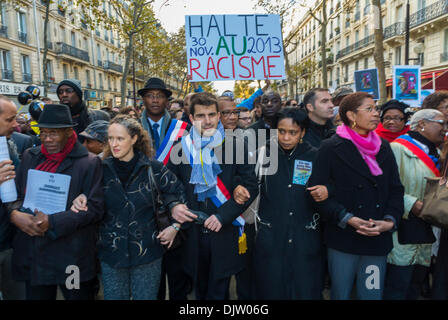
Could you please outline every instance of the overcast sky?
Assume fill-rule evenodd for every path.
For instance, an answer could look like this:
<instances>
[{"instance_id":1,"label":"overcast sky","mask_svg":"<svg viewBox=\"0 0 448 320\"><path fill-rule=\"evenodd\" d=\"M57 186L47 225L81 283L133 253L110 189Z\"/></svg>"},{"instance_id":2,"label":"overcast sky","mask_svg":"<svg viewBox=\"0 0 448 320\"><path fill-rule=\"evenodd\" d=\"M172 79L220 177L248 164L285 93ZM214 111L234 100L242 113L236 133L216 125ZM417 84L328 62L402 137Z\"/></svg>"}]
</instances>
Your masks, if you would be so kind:
<instances>
[{"instance_id":1,"label":"overcast sky","mask_svg":"<svg viewBox=\"0 0 448 320\"><path fill-rule=\"evenodd\" d=\"M252 14L256 11L258 13L262 13L261 9L253 10L257 0L221 0L217 1L205 0L169 0L166 6L161 7L162 4L166 2L166 0L155 0L154 5L154 9L157 16L160 20L164 28L170 33L176 32L179 28L185 24L185 15L202 14ZM214 81L214 87L218 90L218 94L220 94L225 90L233 90L234 81Z\"/></svg>"}]
</instances>

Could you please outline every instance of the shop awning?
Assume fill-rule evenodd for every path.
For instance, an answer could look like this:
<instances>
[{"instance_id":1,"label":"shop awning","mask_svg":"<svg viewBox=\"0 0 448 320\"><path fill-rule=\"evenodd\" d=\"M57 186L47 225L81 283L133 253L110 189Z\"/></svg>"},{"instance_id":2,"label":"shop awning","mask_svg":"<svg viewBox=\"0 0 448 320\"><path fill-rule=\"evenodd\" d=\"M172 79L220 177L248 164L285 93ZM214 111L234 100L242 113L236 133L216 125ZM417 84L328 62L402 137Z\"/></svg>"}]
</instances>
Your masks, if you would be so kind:
<instances>
[{"instance_id":1,"label":"shop awning","mask_svg":"<svg viewBox=\"0 0 448 320\"><path fill-rule=\"evenodd\" d=\"M443 90L448 90L448 69L444 69L444 70L434 72L435 84L434 86L433 83L433 78L432 80L433 75L432 72L427 72L430 73L430 77L425 79L431 79L430 81L423 85L422 84L422 89L431 89L435 88L436 91ZM422 80L423 78L423 74L422 74Z\"/></svg>"}]
</instances>

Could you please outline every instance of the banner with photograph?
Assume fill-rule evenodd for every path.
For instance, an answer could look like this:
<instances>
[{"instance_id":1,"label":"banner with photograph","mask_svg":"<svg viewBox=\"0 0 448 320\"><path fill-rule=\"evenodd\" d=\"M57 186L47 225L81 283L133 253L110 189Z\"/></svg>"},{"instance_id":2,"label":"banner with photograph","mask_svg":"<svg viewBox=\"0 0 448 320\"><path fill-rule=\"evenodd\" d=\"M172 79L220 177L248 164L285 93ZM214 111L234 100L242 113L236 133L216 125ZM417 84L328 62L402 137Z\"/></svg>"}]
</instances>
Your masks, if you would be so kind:
<instances>
[{"instance_id":1,"label":"banner with photograph","mask_svg":"<svg viewBox=\"0 0 448 320\"><path fill-rule=\"evenodd\" d=\"M419 106L420 102L421 90L421 66L400 65L402 66L393 66L393 81L392 86L393 94L393 98L408 104L412 106Z\"/></svg>"},{"instance_id":2,"label":"banner with photograph","mask_svg":"<svg viewBox=\"0 0 448 320\"><path fill-rule=\"evenodd\" d=\"M355 71L354 75L356 90L358 92L365 92L370 94L374 96L374 100L380 100L379 84L378 71L375 67L375 69L368 69Z\"/></svg>"},{"instance_id":3,"label":"banner with photograph","mask_svg":"<svg viewBox=\"0 0 448 320\"><path fill-rule=\"evenodd\" d=\"M284 63L284 56L279 15L257 14L240 14L238 15L191 15L185 16L185 28L188 72L193 81L245 80L286 79Z\"/></svg>"}]
</instances>

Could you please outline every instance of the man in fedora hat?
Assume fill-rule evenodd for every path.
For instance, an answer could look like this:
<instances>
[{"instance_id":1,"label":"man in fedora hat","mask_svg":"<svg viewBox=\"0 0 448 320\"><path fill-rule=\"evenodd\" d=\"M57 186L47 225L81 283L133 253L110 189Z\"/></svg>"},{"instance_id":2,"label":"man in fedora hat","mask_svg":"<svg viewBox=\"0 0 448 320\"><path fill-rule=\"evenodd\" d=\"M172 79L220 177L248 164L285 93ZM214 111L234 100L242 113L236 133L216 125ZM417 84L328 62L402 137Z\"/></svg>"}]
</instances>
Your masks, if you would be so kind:
<instances>
[{"instance_id":1,"label":"man in fedora hat","mask_svg":"<svg viewBox=\"0 0 448 320\"><path fill-rule=\"evenodd\" d=\"M75 130L81 142L85 140L79 133L85 130L85 129L92 121L101 120L109 121L110 117L108 113L102 110L95 110L89 109L83 100L83 94L80 81L76 79L65 79L59 83L56 91L61 104L69 106L72 118L77 125L74 130Z\"/></svg>"},{"instance_id":2,"label":"man in fedora hat","mask_svg":"<svg viewBox=\"0 0 448 320\"><path fill-rule=\"evenodd\" d=\"M96 223L101 220L103 213L102 167L100 159L87 151L85 147L78 142L69 107L65 105L47 104L39 119L40 134L42 145L25 151L16 179L19 199L10 207L10 220L18 229L14 238L15 246L12 259L13 279L26 282L26 298L33 300L55 300L58 285L66 300L93 299L95 291L96 267L95 247L96 243ZM66 206L66 210L49 215L36 209L33 213L22 206L25 195L33 186L27 185L28 171L32 169L70 176L70 183ZM88 211L79 214L69 210L72 201L82 193L88 195ZM75 272L74 289L70 288L67 278Z\"/></svg>"},{"instance_id":3,"label":"man in fedora hat","mask_svg":"<svg viewBox=\"0 0 448 320\"><path fill-rule=\"evenodd\" d=\"M185 131L189 129L189 125L185 122L180 120L172 119L167 109L172 92L166 88L164 81L158 78L149 78L144 87L137 92L143 99L144 109L140 119L143 127L151 135L153 147L156 151L156 159L166 164L168 163L171 148L178 139L182 136ZM168 280L170 300L186 300L190 281L187 275L182 271L181 248L176 248L165 253L163 257L162 266L162 278L158 298L162 300L166 296L165 278L167 274Z\"/></svg>"}]
</instances>

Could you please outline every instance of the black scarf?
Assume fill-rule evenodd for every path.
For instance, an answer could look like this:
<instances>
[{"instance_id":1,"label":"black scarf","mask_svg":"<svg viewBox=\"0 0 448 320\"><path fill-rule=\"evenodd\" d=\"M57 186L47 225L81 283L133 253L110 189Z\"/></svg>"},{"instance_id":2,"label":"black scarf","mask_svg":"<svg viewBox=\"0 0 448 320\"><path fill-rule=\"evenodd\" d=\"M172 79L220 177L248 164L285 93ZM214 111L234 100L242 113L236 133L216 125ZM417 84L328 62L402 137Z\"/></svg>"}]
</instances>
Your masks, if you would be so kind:
<instances>
[{"instance_id":1,"label":"black scarf","mask_svg":"<svg viewBox=\"0 0 448 320\"><path fill-rule=\"evenodd\" d=\"M439 158L439 154L435 145L421 134L415 131L409 131L408 134L412 138L425 145L429 148L429 155L434 157Z\"/></svg>"},{"instance_id":2,"label":"black scarf","mask_svg":"<svg viewBox=\"0 0 448 320\"><path fill-rule=\"evenodd\" d=\"M114 157L113 160L113 165L121 182L124 188L133 171L139 159L139 154L135 153L133 158L129 161L128 162L124 161L120 161L120 160Z\"/></svg>"}]
</instances>

